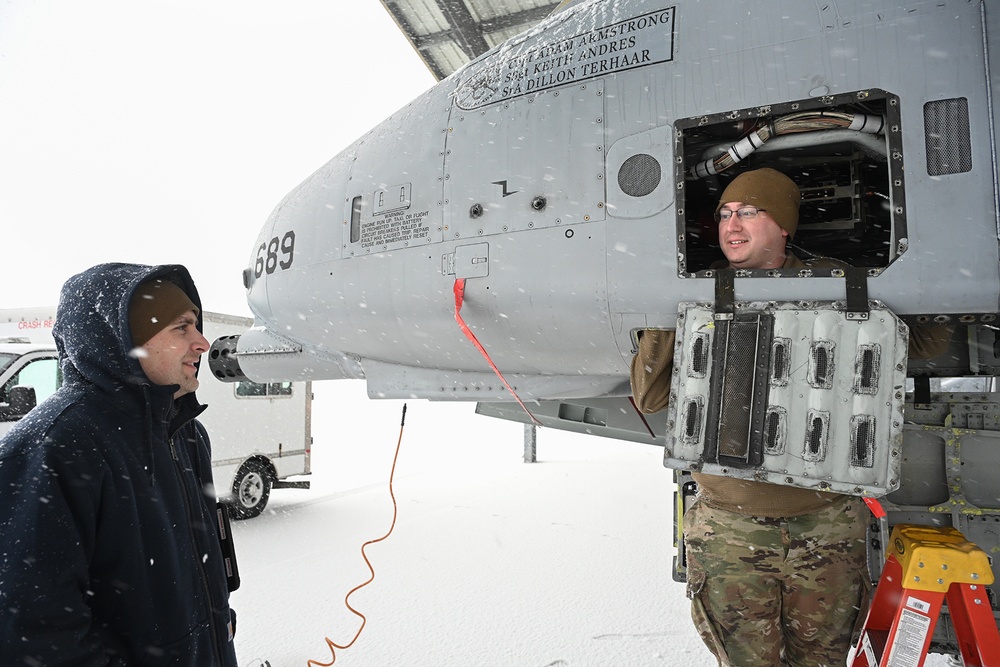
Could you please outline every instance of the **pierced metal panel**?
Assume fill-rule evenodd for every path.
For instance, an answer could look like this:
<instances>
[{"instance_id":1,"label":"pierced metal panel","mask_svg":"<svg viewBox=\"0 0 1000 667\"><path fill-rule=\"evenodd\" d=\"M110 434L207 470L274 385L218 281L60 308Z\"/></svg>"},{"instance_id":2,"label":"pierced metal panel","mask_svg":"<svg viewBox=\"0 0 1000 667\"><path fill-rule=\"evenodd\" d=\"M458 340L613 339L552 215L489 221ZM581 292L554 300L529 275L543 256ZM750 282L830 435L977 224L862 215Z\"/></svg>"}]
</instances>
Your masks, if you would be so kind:
<instances>
[{"instance_id":1,"label":"pierced metal panel","mask_svg":"<svg viewBox=\"0 0 1000 667\"><path fill-rule=\"evenodd\" d=\"M833 379L835 368L835 352L836 346L833 341L821 340L812 342L809 359L809 372L808 381L811 387L822 389L831 389L833 385Z\"/></svg>"},{"instance_id":2,"label":"pierced metal panel","mask_svg":"<svg viewBox=\"0 0 1000 667\"><path fill-rule=\"evenodd\" d=\"M769 406L766 414L764 428L764 450L766 454L777 455L784 453L785 444L787 414L784 408L777 406Z\"/></svg>"},{"instance_id":3,"label":"pierced metal panel","mask_svg":"<svg viewBox=\"0 0 1000 667\"><path fill-rule=\"evenodd\" d=\"M878 387L879 372L881 360L881 350L878 344L863 344L858 347L854 370L855 374L854 387L854 392L860 394L873 395L877 393Z\"/></svg>"},{"instance_id":4,"label":"pierced metal panel","mask_svg":"<svg viewBox=\"0 0 1000 667\"><path fill-rule=\"evenodd\" d=\"M702 439L704 430L704 397L700 396L694 396L687 399L684 406L683 415L684 441L690 444L694 444L698 442Z\"/></svg>"},{"instance_id":5,"label":"pierced metal panel","mask_svg":"<svg viewBox=\"0 0 1000 667\"><path fill-rule=\"evenodd\" d=\"M659 163L654 156L643 153L630 156L621 166L618 173L618 183L622 191L633 197L645 197L654 191L661 181L662 171Z\"/></svg>"},{"instance_id":6,"label":"pierced metal panel","mask_svg":"<svg viewBox=\"0 0 1000 667\"><path fill-rule=\"evenodd\" d=\"M830 416L829 412L824 411L810 410L806 420L806 430L802 455L804 460L814 462L823 461L826 457L829 436Z\"/></svg>"},{"instance_id":7,"label":"pierced metal panel","mask_svg":"<svg viewBox=\"0 0 1000 667\"><path fill-rule=\"evenodd\" d=\"M821 490L882 496L899 486L902 424L908 328L878 301L872 301L869 320L850 320L842 302L781 303L767 302L737 303L735 319L718 318L709 304L682 303L679 311L671 401L668 410L664 462L667 467Z\"/></svg>"},{"instance_id":8,"label":"pierced metal panel","mask_svg":"<svg viewBox=\"0 0 1000 667\"><path fill-rule=\"evenodd\" d=\"M770 381L772 385L779 386L787 386L789 375L789 356L791 341L787 338L781 338L779 337L774 339L772 346L771 363L771 372Z\"/></svg>"},{"instance_id":9,"label":"pierced metal panel","mask_svg":"<svg viewBox=\"0 0 1000 667\"><path fill-rule=\"evenodd\" d=\"M851 465L872 468L874 461L876 424L874 415L854 415L851 419Z\"/></svg>"},{"instance_id":10,"label":"pierced metal panel","mask_svg":"<svg viewBox=\"0 0 1000 667\"><path fill-rule=\"evenodd\" d=\"M928 175L935 176L967 172L972 170L972 150L969 120L968 101L965 97L928 102L924 107L925 139Z\"/></svg>"},{"instance_id":11,"label":"pierced metal panel","mask_svg":"<svg viewBox=\"0 0 1000 667\"><path fill-rule=\"evenodd\" d=\"M710 355L710 337L704 332L695 332L691 350L690 361L688 368L688 376L694 378L706 378Z\"/></svg>"}]
</instances>

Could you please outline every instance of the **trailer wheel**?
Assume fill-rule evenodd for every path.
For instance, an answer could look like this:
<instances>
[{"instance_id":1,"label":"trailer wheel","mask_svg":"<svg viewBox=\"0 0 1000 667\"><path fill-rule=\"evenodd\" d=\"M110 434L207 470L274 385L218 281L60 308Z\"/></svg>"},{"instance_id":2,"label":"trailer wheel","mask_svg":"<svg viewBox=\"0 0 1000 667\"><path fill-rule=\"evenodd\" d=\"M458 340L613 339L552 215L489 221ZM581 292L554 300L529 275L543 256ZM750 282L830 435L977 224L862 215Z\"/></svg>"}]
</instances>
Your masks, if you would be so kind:
<instances>
[{"instance_id":1,"label":"trailer wheel","mask_svg":"<svg viewBox=\"0 0 1000 667\"><path fill-rule=\"evenodd\" d=\"M253 518L262 513L268 501L271 485L271 478L264 465L260 461L250 460L242 465L236 475L233 484L233 502L231 506L231 515L238 520Z\"/></svg>"}]
</instances>

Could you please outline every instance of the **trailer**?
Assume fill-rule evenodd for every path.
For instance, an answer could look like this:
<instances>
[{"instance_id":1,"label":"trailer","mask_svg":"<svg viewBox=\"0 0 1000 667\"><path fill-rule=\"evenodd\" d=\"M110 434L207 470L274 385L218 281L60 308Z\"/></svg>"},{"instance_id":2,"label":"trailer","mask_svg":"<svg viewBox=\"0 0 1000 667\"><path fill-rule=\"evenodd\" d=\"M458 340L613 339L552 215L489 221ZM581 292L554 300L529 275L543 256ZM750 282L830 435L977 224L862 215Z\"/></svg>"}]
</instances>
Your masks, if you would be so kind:
<instances>
[{"instance_id":1,"label":"trailer","mask_svg":"<svg viewBox=\"0 0 1000 667\"><path fill-rule=\"evenodd\" d=\"M213 473L218 498L227 504L234 519L257 517L266 507L272 489L310 487L308 477L311 473L311 411L313 395L311 382L274 382L261 384L246 380L231 384L216 381L207 371L207 364L200 375L201 384L197 392L199 401L210 406L199 418L208 430L212 445ZM36 307L16 309L0 309L0 437L31 409L54 393L63 384L52 332L55 321L55 308ZM253 319L204 311L204 335L210 340L245 331Z\"/></svg>"}]
</instances>

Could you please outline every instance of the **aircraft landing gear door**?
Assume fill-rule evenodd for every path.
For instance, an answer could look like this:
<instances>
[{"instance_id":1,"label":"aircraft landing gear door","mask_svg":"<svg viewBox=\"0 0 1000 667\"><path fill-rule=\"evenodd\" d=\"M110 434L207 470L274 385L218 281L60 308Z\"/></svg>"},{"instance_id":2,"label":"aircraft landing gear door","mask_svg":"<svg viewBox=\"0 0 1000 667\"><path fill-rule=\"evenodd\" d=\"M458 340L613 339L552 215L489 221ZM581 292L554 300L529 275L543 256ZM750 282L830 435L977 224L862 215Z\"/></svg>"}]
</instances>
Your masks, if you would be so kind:
<instances>
[{"instance_id":1,"label":"aircraft landing gear door","mask_svg":"<svg viewBox=\"0 0 1000 667\"><path fill-rule=\"evenodd\" d=\"M442 258L442 272L457 279L468 278L481 278L489 276L489 244L484 242L459 246L455 248L455 252L446 254Z\"/></svg>"}]
</instances>

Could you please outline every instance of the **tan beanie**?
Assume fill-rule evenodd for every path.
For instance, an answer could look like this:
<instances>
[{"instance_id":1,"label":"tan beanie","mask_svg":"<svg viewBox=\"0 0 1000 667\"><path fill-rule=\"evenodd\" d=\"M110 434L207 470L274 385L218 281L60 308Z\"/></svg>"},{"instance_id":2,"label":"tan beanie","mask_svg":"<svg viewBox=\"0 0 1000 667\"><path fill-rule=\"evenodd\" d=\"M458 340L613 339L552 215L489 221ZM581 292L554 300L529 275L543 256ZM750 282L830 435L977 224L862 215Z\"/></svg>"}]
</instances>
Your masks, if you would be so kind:
<instances>
[{"instance_id":1,"label":"tan beanie","mask_svg":"<svg viewBox=\"0 0 1000 667\"><path fill-rule=\"evenodd\" d=\"M192 310L197 313L199 310L184 291L170 280L156 279L142 284L137 288L130 301L129 316L133 345L142 346L163 329L170 325L181 315Z\"/></svg>"},{"instance_id":2,"label":"tan beanie","mask_svg":"<svg viewBox=\"0 0 1000 667\"><path fill-rule=\"evenodd\" d=\"M716 208L717 213L726 203L737 202L754 206L765 211L792 239L798 226L798 216L800 201L800 191L797 185L787 176L771 168L763 168L745 172L736 177L725 189Z\"/></svg>"}]
</instances>

